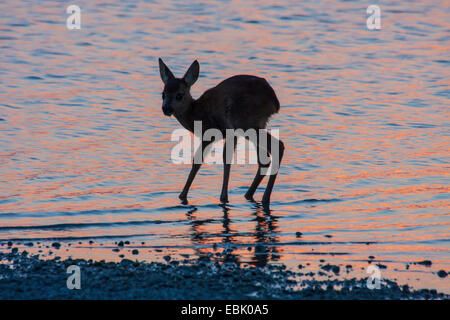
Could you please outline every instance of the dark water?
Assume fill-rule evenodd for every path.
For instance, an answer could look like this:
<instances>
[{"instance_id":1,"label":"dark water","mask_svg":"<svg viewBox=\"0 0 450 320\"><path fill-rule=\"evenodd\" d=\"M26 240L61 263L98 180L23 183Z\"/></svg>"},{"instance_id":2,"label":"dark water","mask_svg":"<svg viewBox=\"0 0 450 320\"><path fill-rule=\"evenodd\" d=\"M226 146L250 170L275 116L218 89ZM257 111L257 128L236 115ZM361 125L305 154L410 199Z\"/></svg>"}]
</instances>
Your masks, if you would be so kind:
<instances>
[{"instance_id":1,"label":"dark water","mask_svg":"<svg viewBox=\"0 0 450 320\"><path fill-rule=\"evenodd\" d=\"M380 2L382 30L366 30L366 1L315 1L307 4L299 1L193 1L189 3L175 1L76 1L81 8L81 30L66 29L66 2L46 1L1 1L0 10L0 240L15 239L19 246L31 240L36 244L26 250L35 252L56 239L63 244L57 255L120 261L119 254L142 260L162 260L163 255L209 255L226 250L227 258L253 264L284 263L293 268L300 264L319 265L320 260L354 267L350 276L365 277L369 256L387 267L381 275L413 285L450 292L449 281L435 275L439 269L450 270L449 167L449 76L450 10L446 1L426 1ZM264 212L257 203L248 203L243 196L257 170L255 165L233 165L231 174L229 206L218 206L223 168L219 165L204 165L194 183L188 205L181 205L177 198L191 165L177 165L171 162L171 132L181 126L172 118L164 117L161 111L161 83L156 59L161 56L179 77L195 58L201 63L201 76L192 91L194 98L229 75L246 73L266 77L276 91L282 107L269 126L279 129L287 150L272 198L271 213ZM130 245L119 253L111 251L115 241L131 241ZM431 259L433 266L405 265ZM132 257L130 249L137 247L141 254ZM255 194L260 200L264 185Z\"/></svg>"}]
</instances>

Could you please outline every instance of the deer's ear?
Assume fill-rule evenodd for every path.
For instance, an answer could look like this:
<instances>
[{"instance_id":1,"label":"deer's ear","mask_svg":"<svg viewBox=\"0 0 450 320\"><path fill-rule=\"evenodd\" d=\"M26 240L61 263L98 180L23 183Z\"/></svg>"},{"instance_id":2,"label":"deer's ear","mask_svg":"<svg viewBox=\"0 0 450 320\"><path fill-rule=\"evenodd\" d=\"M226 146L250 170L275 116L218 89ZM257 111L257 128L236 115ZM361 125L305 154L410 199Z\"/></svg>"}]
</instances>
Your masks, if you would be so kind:
<instances>
[{"instance_id":1,"label":"deer's ear","mask_svg":"<svg viewBox=\"0 0 450 320\"><path fill-rule=\"evenodd\" d=\"M195 60L191 65L184 76L183 79L185 82L189 87L193 85L197 80L199 75L200 68L199 64L197 60Z\"/></svg>"},{"instance_id":2,"label":"deer's ear","mask_svg":"<svg viewBox=\"0 0 450 320\"><path fill-rule=\"evenodd\" d=\"M170 70L165 64L161 58L159 58L159 66L161 78L164 84L166 84L168 80L174 78L174 76L173 74Z\"/></svg>"}]
</instances>

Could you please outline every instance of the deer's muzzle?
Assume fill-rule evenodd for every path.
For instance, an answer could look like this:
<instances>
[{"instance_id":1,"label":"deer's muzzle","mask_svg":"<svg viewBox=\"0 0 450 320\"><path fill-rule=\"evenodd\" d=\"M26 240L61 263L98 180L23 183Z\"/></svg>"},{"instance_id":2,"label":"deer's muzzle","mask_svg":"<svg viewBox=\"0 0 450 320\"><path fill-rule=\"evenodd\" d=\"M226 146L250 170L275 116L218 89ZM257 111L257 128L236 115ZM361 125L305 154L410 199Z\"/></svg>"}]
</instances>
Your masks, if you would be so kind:
<instances>
[{"instance_id":1,"label":"deer's muzzle","mask_svg":"<svg viewBox=\"0 0 450 320\"><path fill-rule=\"evenodd\" d=\"M171 116L173 113L173 108L171 106L163 105L162 109L164 114L164 115L169 116Z\"/></svg>"}]
</instances>

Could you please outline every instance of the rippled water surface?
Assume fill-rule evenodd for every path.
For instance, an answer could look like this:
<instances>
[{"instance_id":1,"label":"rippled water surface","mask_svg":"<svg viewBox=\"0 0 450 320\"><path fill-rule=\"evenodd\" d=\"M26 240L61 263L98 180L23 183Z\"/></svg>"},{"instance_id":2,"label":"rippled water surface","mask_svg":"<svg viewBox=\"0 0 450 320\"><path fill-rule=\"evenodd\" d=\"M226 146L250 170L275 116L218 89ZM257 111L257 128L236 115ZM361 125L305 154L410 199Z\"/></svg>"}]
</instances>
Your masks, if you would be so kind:
<instances>
[{"instance_id":1,"label":"rippled water surface","mask_svg":"<svg viewBox=\"0 0 450 320\"><path fill-rule=\"evenodd\" d=\"M226 250L225 258L252 264L283 263L294 269L300 264L318 265L321 261L354 266L350 276L365 277L370 255L383 266L382 275L419 287L434 288L450 293L449 280L437 277L437 270L450 270L449 167L449 78L450 10L447 1L424 1L380 2L382 30L369 32L366 27L366 1L189 1L75 1L81 8L81 30L66 29L65 1L1 1L0 6L0 216L0 250L7 250L7 239L22 247L32 240L35 246L26 249L34 252L56 240L64 245L52 255L112 260L121 260L120 254L132 259L158 261L168 254L177 257L214 254ZM201 76L192 90L194 98L232 74L255 74L266 78L274 88L281 103L281 112L272 118L269 127L278 129L287 149L272 197L270 214L243 197L256 171L256 165L232 165L229 206L218 206L223 167L212 164L203 166L190 192L188 205L180 204L178 197L191 165L177 165L171 162L171 133L181 125L161 113L161 84L156 58L162 57L179 77L195 58L201 63ZM111 250L120 239L131 243L118 253ZM432 267L410 264L425 260L432 261ZM264 182L254 198L261 200ZM133 248L140 249L137 256L130 255Z\"/></svg>"}]
</instances>

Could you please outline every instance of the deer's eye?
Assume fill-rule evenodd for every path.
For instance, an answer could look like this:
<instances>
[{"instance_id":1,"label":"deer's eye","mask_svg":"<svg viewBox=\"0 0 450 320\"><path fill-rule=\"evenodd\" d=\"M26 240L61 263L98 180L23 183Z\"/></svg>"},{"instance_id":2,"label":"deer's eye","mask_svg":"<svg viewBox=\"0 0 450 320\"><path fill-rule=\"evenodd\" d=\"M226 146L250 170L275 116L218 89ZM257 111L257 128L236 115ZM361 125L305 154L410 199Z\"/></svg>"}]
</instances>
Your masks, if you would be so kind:
<instances>
[{"instance_id":1,"label":"deer's eye","mask_svg":"<svg viewBox=\"0 0 450 320\"><path fill-rule=\"evenodd\" d=\"M184 94L180 93L179 92L176 96L176 100L178 100L178 101L182 99Z\"/></svg>"}]
</instances>

